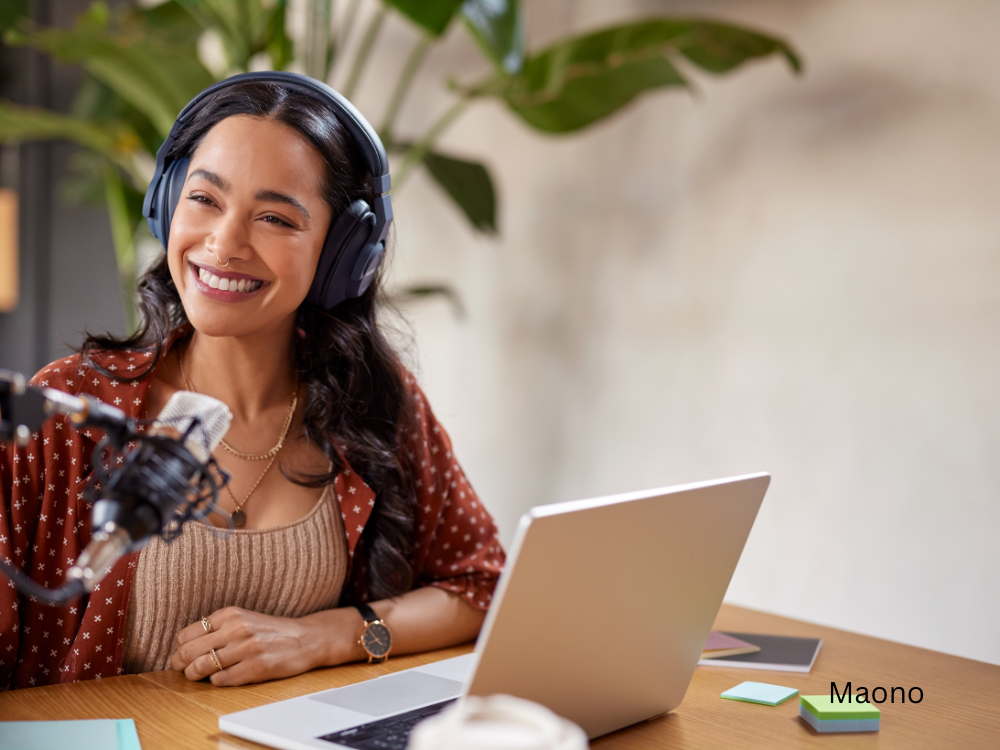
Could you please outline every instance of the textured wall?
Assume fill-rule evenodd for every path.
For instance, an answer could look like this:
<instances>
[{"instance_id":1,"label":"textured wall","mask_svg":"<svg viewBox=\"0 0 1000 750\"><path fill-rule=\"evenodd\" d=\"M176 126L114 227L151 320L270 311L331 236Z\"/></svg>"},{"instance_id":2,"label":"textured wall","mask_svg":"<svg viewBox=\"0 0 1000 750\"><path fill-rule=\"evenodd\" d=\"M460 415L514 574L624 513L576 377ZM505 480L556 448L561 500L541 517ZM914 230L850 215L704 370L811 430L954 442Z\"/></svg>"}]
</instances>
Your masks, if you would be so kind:
<instances>
[{"instance_id":1,"label":"textured wall","mask_svg":"<svg viewBox=\"0 0 1000 750\"><path fill-rule=\"evenodd\" d=\"M646 11L691 12L737 19L789 36L806 56L808 74L796 80L776 61L719 80L699 79L699 95L653 95L609 122L572 138L550 139L532 133L497 106L473 109L444 139L449 149L488 160L502 195L502 238L477 238L423 175L398 193L396 280L450 279L465 295L470 319L457 322L442 301L409 306L422 382L456 442L458 455L510 541L519 514L531 505L759 470L772 471L774 480L727 597L730 601L1000 664L1000 582L995 553L1000 535L1000 395L995 374L1000 364L1000 82L994 57L1000 42L1000 5L988 2L716 2L640 4L551 0L531 5L533 42ZM430 79L476 58L459 32L427 66ZM430 84L406 108L410 123L425 123L441 103ZM392 26L384 44L386 70L406 52L406 30Z\"/></svg>"},{"instance_id":2,"label":"textured wall","mask_svg":"<svg viewBox=\"0 0 1000 750\"><path fill-rule=\"evenodd\" d=\"M478 238L422 174L399 193L395 281L448 280L460 289L470 310L467 321L457 321L441 301L408 306L421 379L457 446L458 455L510 541L519 513L536 504L766 469L774 481L728 595L734 602L1000 663L1000 581L994 552L1000 532L1000 396L994 375L1000 362L1000 80L994 54L1000 43L1000 4L975 0L898 3L882 0L611 3L604 0L540 0L529 4L533 43L642 12L692 12L737 19L785 34L805 53L809 72L796 81L775 61L720 80L699 79L699 95L652 95L613 120L569 139L534 135L496 105L477 106L446 135L446 147L490 162L502 197L502 238ZM59 208L53 217L52 346L81 328L121 325L110 238L101 213ZM426 79L403 113L414 135L441 109L439 78L478 63L465 35L459 31L427 62ZM358 104L375 119L413 35L400 24L390 22ZM17 338L0 346L6 359L22 351ZM55 182L65 155L60 146L52 163Z\"/></svg>"}]
</instances>

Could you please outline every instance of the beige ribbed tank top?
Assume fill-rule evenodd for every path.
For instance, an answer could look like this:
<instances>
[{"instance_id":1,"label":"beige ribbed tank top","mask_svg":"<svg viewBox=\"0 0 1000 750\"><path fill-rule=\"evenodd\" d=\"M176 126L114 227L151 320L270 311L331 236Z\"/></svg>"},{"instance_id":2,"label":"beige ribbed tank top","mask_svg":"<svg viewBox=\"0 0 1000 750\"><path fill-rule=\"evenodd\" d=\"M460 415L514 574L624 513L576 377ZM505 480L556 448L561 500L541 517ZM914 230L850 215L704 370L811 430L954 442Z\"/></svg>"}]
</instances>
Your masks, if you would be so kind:
<instances>
[{"instance_id":1,"label":"beige ribbed tank top","mask_svg":"<svg viewBox=\"0 0 1000 750\"><path fill-rule=\"evenodd\" d=\"M309 514L290 524L259 530L234 530L227 534L194 521L185 525L184 533L168 545L156 537L141 551L129 603L123 662L125 674L168 669L178 631L225 606L235 606L270 615L296 617L336 607L347 575L348 559L345 532L335 493L330 484Z\"/></svg>"}]
</instances>

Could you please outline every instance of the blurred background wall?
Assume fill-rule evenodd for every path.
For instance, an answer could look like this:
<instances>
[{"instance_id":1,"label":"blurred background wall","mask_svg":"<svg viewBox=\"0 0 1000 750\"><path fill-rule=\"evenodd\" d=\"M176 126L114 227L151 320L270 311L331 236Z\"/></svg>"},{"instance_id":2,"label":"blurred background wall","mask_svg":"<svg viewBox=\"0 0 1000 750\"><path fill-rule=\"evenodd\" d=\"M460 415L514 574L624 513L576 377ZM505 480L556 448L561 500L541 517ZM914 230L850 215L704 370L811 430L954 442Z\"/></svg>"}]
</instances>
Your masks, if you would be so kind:
<instances>
[{"instance_id":1,"label":"blurred background wall","mask_svg":"<svg viewBox=\"0 0 1000 750\"><path fill-rule=\"evenodd\" d=\"M763 470L775 477L726 599L741 604L1000 664L1000 577L996 560L1000 537L1000 395L994 375L1000 365L1000 97L1000 5L986 0L871 0L640 2L596 0L539 0L528 3L532 47L570 31L653 13L695 14L737 20L785 36L805 55L807 73L797 80L778 62L760 64L719 80L699 76L696 94L655 94L582 134L556 140L531 133L498 105L477 105L444 138L448 150L487 161L501 192L500 238L484 240L421 174L394 198L398 216L391 284L445 280L460 291L469 314L459 320L443 300L405 306L411 360L465 468L510 543L519 515L532 505ZM111 242L102 212L63 211L53 186L49 238L29 251L48 254L48 334L32 334L23 312L0 316L2 365L44 361L84 327L121 326ZM405 106L415 132L426 126L445 104L439 79L458 64L482 65L464 34L456 33L427 62L423 83ZM398 70L414 32L390 21L367 76ZM57 184L62 147L54 147L47 175ZM361 98L361 111L379 113L383 100ZM71 69L51 72L50 97ZM75 1L50 4L68 14Z\"/></svg>"}]
</instances>

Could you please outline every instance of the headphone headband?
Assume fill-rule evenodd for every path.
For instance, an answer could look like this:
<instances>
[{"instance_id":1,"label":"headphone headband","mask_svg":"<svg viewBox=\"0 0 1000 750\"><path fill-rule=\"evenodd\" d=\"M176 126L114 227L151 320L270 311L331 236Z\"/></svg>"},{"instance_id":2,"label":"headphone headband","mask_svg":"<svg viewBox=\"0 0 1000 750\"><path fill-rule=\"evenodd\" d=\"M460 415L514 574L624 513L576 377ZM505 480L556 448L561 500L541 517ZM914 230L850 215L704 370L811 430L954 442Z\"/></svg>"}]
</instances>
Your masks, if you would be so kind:
<instances>
[{"instance_id":1,"label":"headphone headband","mask_svg":"<svg viewBox=\"0 0 1000 750\"><path fill-rule=\"evenodd\" d=\"M169 235L169 226L187 170L187 157L174 158L171 153L179 135L192 119L224 89L246 82L270 83L322 101L330 106L361 152L368 170L374 199L370 207L365 201L357 201L339 218L335 217L327 236L316 277L308 299L329 309L344 299L360 296L367 289L384 256L386 238L393 216L390 194L391 182L386 151L376 131L349 101L328 85L303 75L281 71L265 71L239 74L212 85L197 95L182 109L164 142L157 151L154 174L144 198L143 211L152 232L166 248Z\"/></svg>"}]
</instances>

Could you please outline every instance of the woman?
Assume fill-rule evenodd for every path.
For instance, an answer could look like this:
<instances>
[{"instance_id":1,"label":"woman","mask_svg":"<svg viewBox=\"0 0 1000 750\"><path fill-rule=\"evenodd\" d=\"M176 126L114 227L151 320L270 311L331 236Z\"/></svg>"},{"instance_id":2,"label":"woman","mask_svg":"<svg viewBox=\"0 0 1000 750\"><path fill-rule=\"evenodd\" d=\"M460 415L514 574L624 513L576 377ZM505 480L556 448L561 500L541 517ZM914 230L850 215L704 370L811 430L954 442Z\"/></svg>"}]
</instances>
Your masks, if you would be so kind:
<instances>
[{"instance_id":1,"label":"woman","mask_svg":"<svg viewBox=\"0 0 1000 750\"><path fill-rule=\"evenodd\" d=\"M378 277L364 293L329 310L306 301L330 226L356 198L373 200L359 148L325 101L280 85L250 81L229 86L187 123L177 137L173 155L190 159L170 228L166 255L139 282L143 325L131 339L88 338L79 355L55 362L36 375L36 382L73 393L90 393L140 419L153 419L177 390L196 390L226 402L235 418L214 458L233 476L218 502L238 527L226 537L194 523L171 545L158 540L117 564L87 599L52 609L0 585L0 686L22 687L167 668L222 686L273 679L372 656L367 644L390 638L392 655L466 642L478 633L504 559L496 530L453 457L447 436L376 324ZM0 552L45 586L58 586L89 537L89 507L84 499L97 432L78 433L62 418L51 419L24 449L6 445L0 455Z\"/></svg>"}]
</instances>

